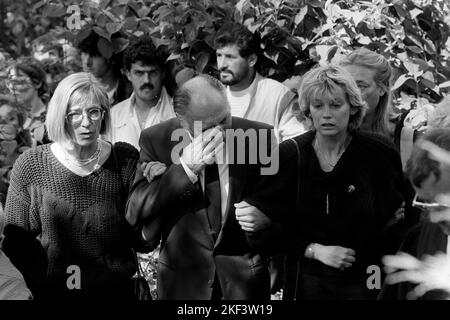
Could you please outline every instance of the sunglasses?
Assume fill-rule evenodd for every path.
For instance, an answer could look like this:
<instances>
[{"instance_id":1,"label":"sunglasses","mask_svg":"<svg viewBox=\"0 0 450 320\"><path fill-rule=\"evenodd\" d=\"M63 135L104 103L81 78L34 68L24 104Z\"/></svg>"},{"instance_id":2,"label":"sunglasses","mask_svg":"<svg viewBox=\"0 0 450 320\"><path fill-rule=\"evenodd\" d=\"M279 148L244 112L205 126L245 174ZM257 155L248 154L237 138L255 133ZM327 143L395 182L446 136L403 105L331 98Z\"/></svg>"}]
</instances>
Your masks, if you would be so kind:
<instances>
[{"instance_id":1,"label":"sunglasses","mask_svg":"<svg viewBox=\"0 0 450 320\"><path fill-rule=\"evenodd\" d=\"M435 202L426 202L422 201L419 199L417 194L416 194L413 199L412 206L423 210L442 211L450 208L450 204L439 203Z\"/></svg>"}]
</instances>

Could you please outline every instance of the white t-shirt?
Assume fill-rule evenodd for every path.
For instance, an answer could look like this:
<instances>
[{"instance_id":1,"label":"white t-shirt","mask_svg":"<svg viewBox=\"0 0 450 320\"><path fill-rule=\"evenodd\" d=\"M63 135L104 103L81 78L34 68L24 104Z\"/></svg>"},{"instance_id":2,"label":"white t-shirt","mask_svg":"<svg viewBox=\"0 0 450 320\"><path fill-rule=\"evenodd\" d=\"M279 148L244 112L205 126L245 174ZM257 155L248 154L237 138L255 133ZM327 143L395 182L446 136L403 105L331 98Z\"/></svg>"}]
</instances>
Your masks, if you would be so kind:
<instances>
[{"instance_id":1,"label":"white t-shirt","mask_svg":"<svg viewBox=\"0 0 450 320\"><path fill-rule=\"evenodd\" d=\"M228 100L231 108L231 112L232 116L244 118L246 112L249 106L252 96L253 88L255 85L255 79L250 86L245 89L241 91L231 91L229 85L226 91Z\"/></svg>"}]
</instances>

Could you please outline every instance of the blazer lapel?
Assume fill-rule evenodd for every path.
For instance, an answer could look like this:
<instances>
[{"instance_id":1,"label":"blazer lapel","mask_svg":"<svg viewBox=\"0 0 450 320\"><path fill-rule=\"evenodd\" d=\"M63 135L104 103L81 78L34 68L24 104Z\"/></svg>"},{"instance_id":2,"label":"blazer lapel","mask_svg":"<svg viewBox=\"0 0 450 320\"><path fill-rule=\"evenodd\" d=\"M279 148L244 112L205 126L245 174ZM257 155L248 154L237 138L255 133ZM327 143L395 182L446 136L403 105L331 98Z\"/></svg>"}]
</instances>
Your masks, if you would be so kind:
<instances>
[{"instance_id":1,"label":"blazer lapel","mask_svg":"<svg viewBox=\"0 0 450 320\"><path fill-rule=\"evenodd\" d=\"M234 158L231 164L228 165L229 186L227 202L225 214L220 232L216 242L215 247L219 244L223 236L223 231L225 226L229 221L231 219L235 219L235 211L234 204L239 202L242 198L242 194L244 190L246 185L247 177L246 170L249 168L244 164L237 164L237 154L238 150L234 149ZM246 154L248 150L248 142L246 142L245 150ZM231 128L236 129L234 120ZM238 146L235 142L233 146Z\"/></svg>"}]
</instances>

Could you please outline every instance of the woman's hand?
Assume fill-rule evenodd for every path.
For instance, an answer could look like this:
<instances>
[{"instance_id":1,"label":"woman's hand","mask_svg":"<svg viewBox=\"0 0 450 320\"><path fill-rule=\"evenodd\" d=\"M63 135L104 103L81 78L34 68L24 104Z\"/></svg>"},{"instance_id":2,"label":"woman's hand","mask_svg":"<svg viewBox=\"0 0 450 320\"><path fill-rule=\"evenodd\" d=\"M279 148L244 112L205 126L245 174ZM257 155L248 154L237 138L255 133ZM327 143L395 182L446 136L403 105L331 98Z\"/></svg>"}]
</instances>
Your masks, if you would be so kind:
<instances>
[{"instance_id":1,"label":"woman's hand","mask_svg":"<svg viewBox=\"0 0 450 320\"><path fill-rule=\"evenodd\" d=\"M324 246L319 244L315 244L314 251L314 255L315 259L325 264L325 265L343 270L346 268L351 267L353 262L355 262L355 251L352 249L339 246Z\"/></svg>"},{"instance_id":2,"label":"woman's hand","mask_svg":"<svg viewBox=\"0 0 450 320\"><path fill-rule=\"evenodd\" d=\"M165 164L157 161L152 161L150 162L143 162L141 166L141 168L143 172L143 176L146 177L149 182L150 182L156 177L163 174L166 170L167 168Z\"/></svg>"}]
</instances>

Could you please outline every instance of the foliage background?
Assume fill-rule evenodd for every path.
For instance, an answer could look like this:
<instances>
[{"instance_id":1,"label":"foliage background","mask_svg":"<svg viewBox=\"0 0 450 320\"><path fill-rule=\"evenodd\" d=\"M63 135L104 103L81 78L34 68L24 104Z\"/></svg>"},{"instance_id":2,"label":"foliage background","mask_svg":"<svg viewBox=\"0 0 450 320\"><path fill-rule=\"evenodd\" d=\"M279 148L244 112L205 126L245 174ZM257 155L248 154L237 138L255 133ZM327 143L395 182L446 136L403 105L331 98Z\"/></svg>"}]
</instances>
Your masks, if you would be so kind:
<instances>
[{"instance_id":1,"label":"foliage background","mask_svg":"<svg viewBox=\"0 0 450 320\"><path fill-rule=\"evenodd\" d=\"M312 0L92 0L34 1L30 0L5 0L0 3L0 38L2 48L14 57L30 53L33 39L43 35L52 34L48 41L53 41L57 38L73 41L81 40L93 31L102 37L98 44L101 53L106 57L125 49L131 39L145 33L150 34L157 46L167 52L172 75L183 66L189 66L200 72L216 74L214 49L212 43L216 31L226 21L232 20L242 23L261 37L264 54L261 72L265 75L281 81L304 73L316 64L339 59L340 55L363 45L388 57L395 69L394 86L398 112L423 108L442 99L450 91L450 42L449 38L450 4L445 0L380 0L368 1L330 0L324 1Z\"/></svg>"},{"instance_id":2,"label":"foliage background","mask_svg":"<svg viewBox=\"0 0 450 320\"><path fill-rule=\"evenodd\" d=\"M416 128L425 128L429 114L434 108L434 104L450 93L450 0L375 0L371 1L329 0L161 0L1 0L0 5L0 80L6 66L15 58L32 53L33 45L37 39L45 46L58 42L65 43L63 67L60 76L79 68L79 57L68 49L67 44L82 40L92 32L99 34L98 50L107 58L124 50L132 38L150 33L156 46L167 53L167 64L173 79L181 68L187 67L216 76L215 55L212 43L215 33L224 22L232 20L242 23L260 36L264 54L260 73L284 82L295 90L299 77L315 65L336 61L344 54L361 45L376 51L388 58L395 70L393 85L395 101L395 114L409 112L407 125ZM154 285L153 269L158 256L144 256L144 262L149 269L148 279ZM5 86L0 82L0 95Z\"/></svg>"}]
</instances>

